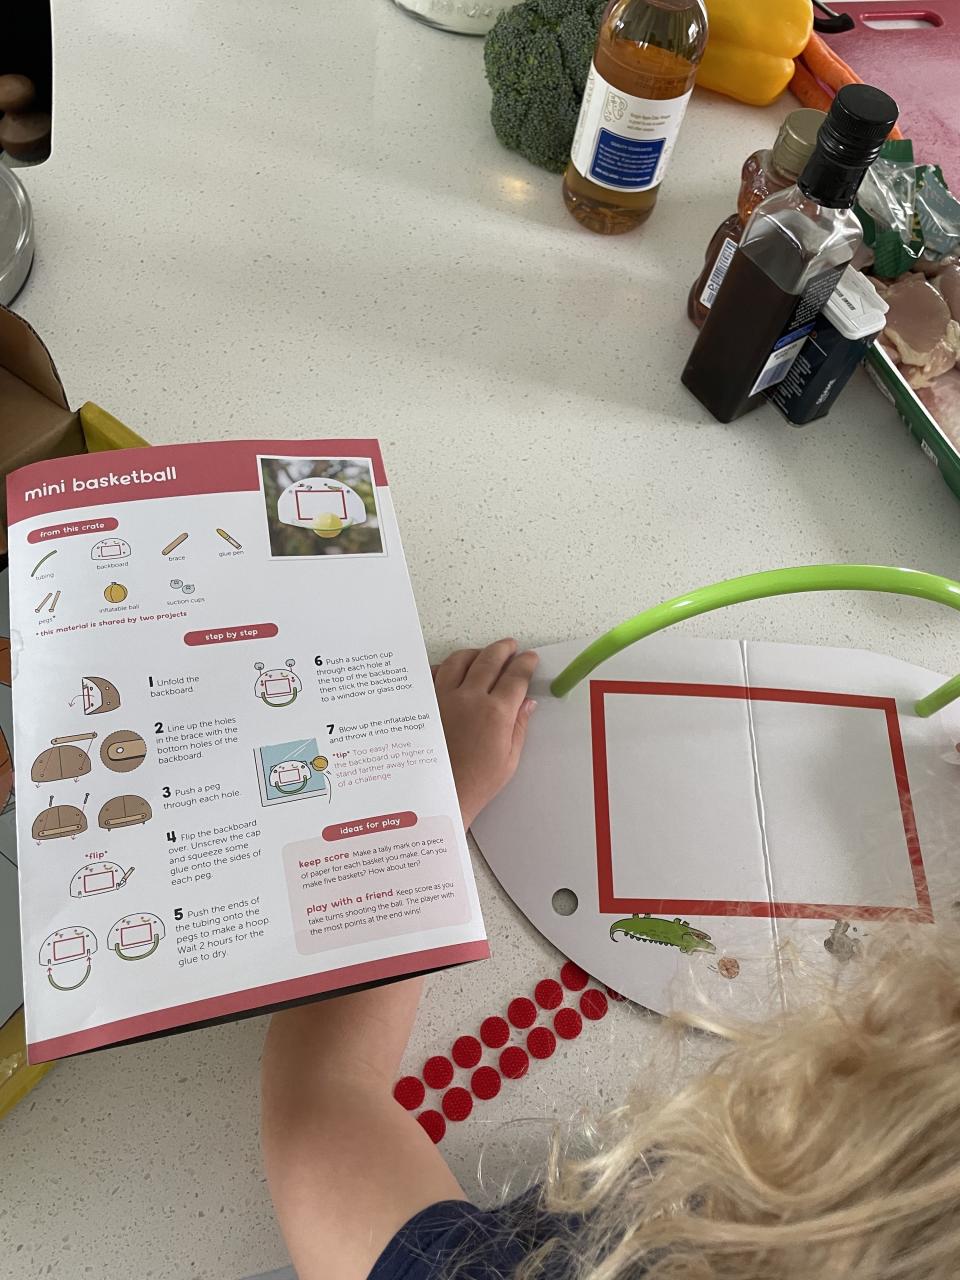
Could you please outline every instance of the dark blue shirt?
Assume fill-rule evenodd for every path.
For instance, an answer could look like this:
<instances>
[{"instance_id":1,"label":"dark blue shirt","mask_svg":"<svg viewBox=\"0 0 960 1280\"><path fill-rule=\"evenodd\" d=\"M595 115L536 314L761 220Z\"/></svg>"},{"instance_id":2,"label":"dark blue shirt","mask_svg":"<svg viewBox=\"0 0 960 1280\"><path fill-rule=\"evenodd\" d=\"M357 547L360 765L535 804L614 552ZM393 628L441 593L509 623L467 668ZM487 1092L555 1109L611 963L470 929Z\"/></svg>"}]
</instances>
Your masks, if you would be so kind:
<instances>
[{"instance_id":1,"label":"dark blue shirt","mask_svg":"<svg viewBox=\"0 0 960 1280\"><path fill-rule=\"evenodd\" d=\"M537 1210L538 1192L491 1210L482 1210L464 1201L445 1201L430 1206L413 1217L388 1244L370 1274L369 1280L443 1280L455 1274L456 1280L509 1280L522 1260L537 1247L560 1232L569 1240L570 1224ZM566 1280L570 1275L567 1250L559 1250L544 1272L544 1280Z\"/></svg>"}]
</instances>

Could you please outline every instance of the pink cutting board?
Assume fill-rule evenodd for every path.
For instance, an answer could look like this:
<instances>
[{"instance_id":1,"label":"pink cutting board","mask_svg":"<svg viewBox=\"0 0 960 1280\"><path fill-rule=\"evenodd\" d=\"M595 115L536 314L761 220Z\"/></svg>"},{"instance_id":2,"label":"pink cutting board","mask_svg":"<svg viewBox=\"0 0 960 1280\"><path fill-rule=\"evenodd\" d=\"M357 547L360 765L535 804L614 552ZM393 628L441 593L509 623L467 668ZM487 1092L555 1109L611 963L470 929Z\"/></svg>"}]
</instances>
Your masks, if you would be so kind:
<instances>
[{"instance_id":1,"label":"pink cutting board","mask_svg":"<svg viewBox=\"0 0 960 1280\"><path fill-rule=\"evenodd\" d=\"M914 143L914 155L917 162L939 162L953 191L960 192L960 0L933 0L928 4L897 0L853 0L830 4L833 9L853 16L856 24L852 31L822 36L832 49L864 80L890 93L900 105L900 128ZM900 29L876 29L865 24L863 18L888 21L898 18L924 18L933 25Z\"/></svg>"}]
</instances>

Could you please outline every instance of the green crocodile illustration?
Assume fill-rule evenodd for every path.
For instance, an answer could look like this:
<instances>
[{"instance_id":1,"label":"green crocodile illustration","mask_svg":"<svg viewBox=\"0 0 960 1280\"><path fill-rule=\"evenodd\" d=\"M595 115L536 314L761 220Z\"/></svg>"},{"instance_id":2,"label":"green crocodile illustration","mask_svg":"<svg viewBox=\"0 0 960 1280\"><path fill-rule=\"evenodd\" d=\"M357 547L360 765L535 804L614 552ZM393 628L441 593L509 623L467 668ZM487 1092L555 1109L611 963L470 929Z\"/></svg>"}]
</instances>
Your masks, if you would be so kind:
<instances>
[{"instance_id":1,"label":"green crocodile illustration","mask_svg":"<svg viewBox=\"0 0 960 1280\"><path fill-rule=\"evenodd\" d=\"M645 914L622 918L610 926L610 938L615 941L618 933L633 940L655 943L659 945L674 946L686 953L697 951L715 952L716 948L708 934L691 926L687 921L676 918L669 920Z\"/></svg>"}]
</instances>

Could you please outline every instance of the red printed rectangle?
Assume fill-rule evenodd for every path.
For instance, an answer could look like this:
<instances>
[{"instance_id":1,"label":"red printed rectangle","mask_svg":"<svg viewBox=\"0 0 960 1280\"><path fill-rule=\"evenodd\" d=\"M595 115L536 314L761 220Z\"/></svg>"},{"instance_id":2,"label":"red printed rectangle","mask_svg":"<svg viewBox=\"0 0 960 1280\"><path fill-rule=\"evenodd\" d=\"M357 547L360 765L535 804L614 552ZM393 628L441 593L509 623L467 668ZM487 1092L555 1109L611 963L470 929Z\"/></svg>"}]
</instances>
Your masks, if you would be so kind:
<instances>
[{"instance_id":1,"label":"red printed rectangle","mask_svg":"<svg viewBox=\"0 0 960 1280\"><path fill-rule=\"evenodd\" d=\"M83 957L86 951L86 942L83 936L78 934L67 938L53 940L53 961L58 962Z\"/></svg>"},{"instance_id":2,"label":"red printed rectangle","mask_svg":"<svg viewBox=\"0 0 960 1280\"><path fill-rule=\"evenodd\" d=\"M150 944L153 939L153 925L149 922L128 926L122 926L120 932L120 947L134 947Z\"/></svg>"},{"instance_id":3,"label":"red printed rectangle","mask_svg":"<svg viewBox=\"0 0 960 1280\"><path fill-rule=\"evenodd\" d=\"M278 677L276 678L264 678L263 685L263 691L269 697L273 697L290 696L295 690L290 677Z\"/></svg>"},{"instance_id":4,"label":"red printed rectangle","mask_svg":"<svg viewBox=\"0 0 960 1280\"><path fill-rule=\"evenodd\" d=\"M301 520L312 520L322 513L333 513L346 521L348 517L346 502L346 495L343 490L335 489L325 490L295 490L294 495L296 504L297 518Z\"/></svg>"},{"instance_id":5,"label":"red printed rectangle","mask_svg":"<svg viewBox=\"0 0 960 1280\"><path fill-rule=\"evenodd\" d=\"M100 869L94 872L86 873L83 878L83 892L87 894L100 892L114 889L116 882L116 873L111 869Z\"/></svg>"},{"instance_id":6,"label":"red printed rectangle","mask_svg":"<svg viewBox=\"0 0 960 1280\"><path fill-rule=\"evenodd\" d=\"M933 920L931 901L920 847L895 699L884 697L803 690L720 685L614 680L590 681L590 692L598 898L599 911L604 914L645 913L691 915L827 919L891 919L928 924ZM759 703L779 703L874 711L881 714L892 767L891 775L899 814L909 871L903 874L916 898L916 906L769 900L747 900L683 897L638 897L618 892L614 882L614 860L611 811L610 767L607 748L607 698L626 696L738 700Z\"/></svg>"}]
</instances>

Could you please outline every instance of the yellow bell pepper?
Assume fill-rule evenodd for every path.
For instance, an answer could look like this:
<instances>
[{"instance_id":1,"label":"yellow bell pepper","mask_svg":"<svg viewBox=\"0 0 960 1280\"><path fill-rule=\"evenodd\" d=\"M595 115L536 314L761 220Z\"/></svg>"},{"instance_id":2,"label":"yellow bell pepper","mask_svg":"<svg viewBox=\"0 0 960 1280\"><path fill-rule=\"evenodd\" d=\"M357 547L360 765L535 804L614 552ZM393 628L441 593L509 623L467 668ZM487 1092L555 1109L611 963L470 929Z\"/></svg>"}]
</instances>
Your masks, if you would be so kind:
<instances>
[{"instance_id":1,"label":"yellow bell pepper","mask_svg":"<svg viewBox=\"0 0 960 1280\"><path fill-rule=\"evenodd\" d=\"M813 30L813 8L811 0L705 0L709 23L709 34L706 50L697 73L697 84L752 105L768 105L785 89L795 71L793 59L803 51Z\"/></svg>"}]
</instances>

